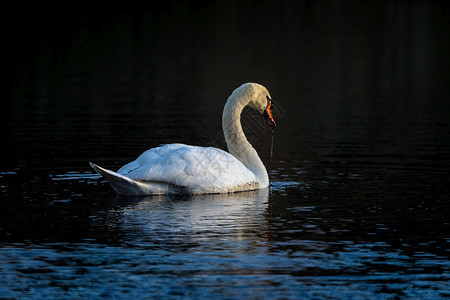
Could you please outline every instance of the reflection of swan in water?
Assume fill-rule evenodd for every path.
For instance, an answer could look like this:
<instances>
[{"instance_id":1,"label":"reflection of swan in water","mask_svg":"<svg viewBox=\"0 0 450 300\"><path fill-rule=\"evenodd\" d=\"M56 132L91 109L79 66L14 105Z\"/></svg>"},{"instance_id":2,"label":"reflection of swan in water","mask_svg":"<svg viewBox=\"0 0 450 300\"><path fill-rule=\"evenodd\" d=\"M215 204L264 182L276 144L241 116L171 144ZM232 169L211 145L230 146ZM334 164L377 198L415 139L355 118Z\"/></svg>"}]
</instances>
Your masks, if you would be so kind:
<instances>
[{"instance_id":1,"label":"reflection of swan in water","mask_svg":"<svg viewBox=\"0 0 450 300\"><path fill-rule=\"evenodd\" d=\"M239 241L243 239L252 242L259 240L266 235L265 214L268 204L269 189L269 188L239 193L204 195L182 196L124 197L117 198L115 205L108 213L106 226L124 234L126 240L132 243L145 242L170 244L176 247L182 247L188 245L190 247L207 243L216 243L220 241Z\"/></svg>"}]
</instances>

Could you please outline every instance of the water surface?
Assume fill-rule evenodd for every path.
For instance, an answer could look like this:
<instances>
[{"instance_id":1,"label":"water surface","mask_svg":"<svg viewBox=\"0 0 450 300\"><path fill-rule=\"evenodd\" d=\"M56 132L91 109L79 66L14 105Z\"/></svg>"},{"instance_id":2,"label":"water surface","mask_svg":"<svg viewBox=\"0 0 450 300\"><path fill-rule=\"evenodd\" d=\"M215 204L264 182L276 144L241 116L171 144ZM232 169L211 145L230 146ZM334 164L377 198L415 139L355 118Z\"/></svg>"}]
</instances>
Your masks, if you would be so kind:
<instances>
[{"instance_id":1,"label":"water surface","mask_svg":"<svg viewBox=\"0 0 450 300\"><path fill-rule=\"evenodd\" d=\"M449 231L450 159L450 77L448 5L437 2L333 2L265 3L219 1L210 3L171 3L157 11L150 7L115 9L106 14L95 8L87 12L75 7L73 15L51 15L36 7L41 14L29 14L7 34L7 85L1 119L3 142L0 159L0 296L7 298L150 297L171 298L275 298L332 299L396 298L435 299L450 297ZM120 197L89 168L88 160L115 170L149 148L173 142L213 146L225 149L221 128L221 110L232 89L249 80L267 85L277 106L274 157L269 161L271 133L259 116L246 110L243 117L245 132L267 166L272 183L270 189L226 195L151 197Z\"/></svg>"}]
</instances>

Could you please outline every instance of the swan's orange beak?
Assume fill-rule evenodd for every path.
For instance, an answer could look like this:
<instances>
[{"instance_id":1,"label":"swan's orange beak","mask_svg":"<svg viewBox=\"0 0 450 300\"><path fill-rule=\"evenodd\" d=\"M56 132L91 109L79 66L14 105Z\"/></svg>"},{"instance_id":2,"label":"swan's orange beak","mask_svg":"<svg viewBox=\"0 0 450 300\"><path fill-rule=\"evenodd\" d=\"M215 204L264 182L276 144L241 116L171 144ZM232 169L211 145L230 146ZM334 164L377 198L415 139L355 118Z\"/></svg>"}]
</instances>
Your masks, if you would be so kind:
<instances>
[{"instance_id":1,"label":"swan's orange beak","mask_svg":"<svg viewBox=\"0 0 450 300\"><path fill-rule=\"evenodd\" d=\"M265 118L267 123L271 126L272 132L275 129L276 125L276 123L273 118L272 111L272 102L269 102L269 103L265 110L263 115L264 115Z\"/></svg>"}]
</instances>

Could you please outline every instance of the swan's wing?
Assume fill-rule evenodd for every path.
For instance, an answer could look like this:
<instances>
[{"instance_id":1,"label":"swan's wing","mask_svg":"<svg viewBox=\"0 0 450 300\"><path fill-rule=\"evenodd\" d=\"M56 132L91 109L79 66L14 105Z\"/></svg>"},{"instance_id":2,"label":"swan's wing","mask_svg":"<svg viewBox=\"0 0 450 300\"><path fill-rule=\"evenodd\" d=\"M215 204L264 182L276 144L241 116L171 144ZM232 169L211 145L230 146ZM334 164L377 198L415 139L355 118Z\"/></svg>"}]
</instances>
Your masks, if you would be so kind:
<instances>
[{"instance_id":1,"label":"swan's wing","mask_svg":"<svg viewBox=\"0 0 450 300\"><path fill-rule=\"evenodd\" d=\"M219 192L230 190L249 189L257 187L257 180L254 174L232 155L222 150L211 147L205 147L189 146L181 144L171 144L148 150L135 160L121 168L117 173L135 180L165 182L169 183L176 186L185 187L200 192L204 191Z\"/></svg>"},{"instance_id":2,"label":"swan's wing","mask_svg":"<svg viewBox=\"0 0 450 300\"><path fill-rule=\"evenodd\" d=\"M171 153L172 152L184 147L187 147L187 145L176 143L178 144L169 144L162 146L150 149L141 154L136 160L129 163L121 167L116 173L126 176L139 168L141 172L142 171L141 167L148 165L156 164L161 158Z\"/></svg>"}]
</instances>

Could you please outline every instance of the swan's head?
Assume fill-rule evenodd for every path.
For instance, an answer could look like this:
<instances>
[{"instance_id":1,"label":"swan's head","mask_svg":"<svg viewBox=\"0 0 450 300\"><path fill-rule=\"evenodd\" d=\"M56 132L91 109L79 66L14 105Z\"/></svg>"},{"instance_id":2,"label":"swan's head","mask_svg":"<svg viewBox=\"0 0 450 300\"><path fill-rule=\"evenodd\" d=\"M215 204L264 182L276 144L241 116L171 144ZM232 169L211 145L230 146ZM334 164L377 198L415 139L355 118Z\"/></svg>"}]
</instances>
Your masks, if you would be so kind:
<instances>
[{"instance_id":1,"label":"swan's head","mask_svg":"<svg viewBox=\"0 0 450 300\"><path fill-rule=\"evenodd\" d=\"M249 103L247 105L258 112L263 116L270 127L274 130L276 126L276 123L273 118L272 111L274 106L270 94L267 89L263 86L259 84L253 83L246 83L237 89L241 89L246 94L247 94L250 99Z\"/></svg>"}]
</instances>

